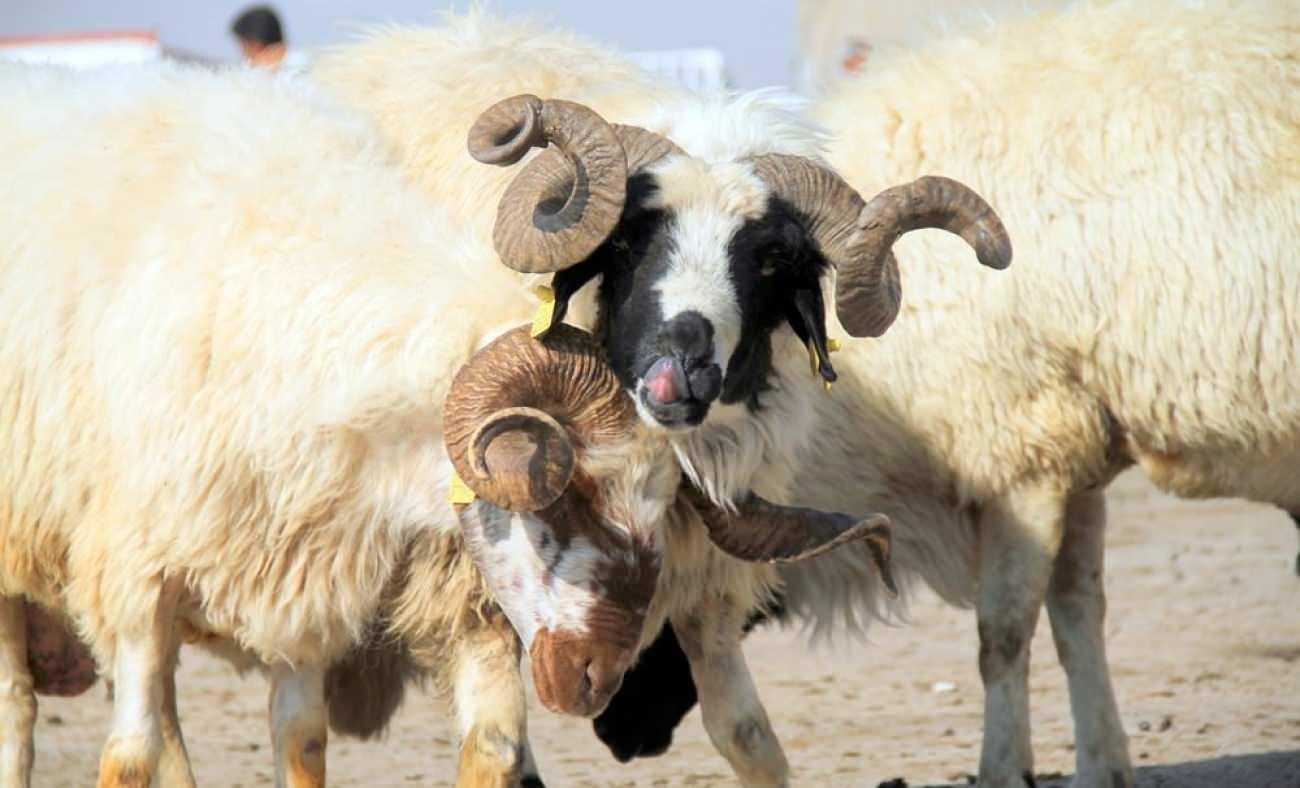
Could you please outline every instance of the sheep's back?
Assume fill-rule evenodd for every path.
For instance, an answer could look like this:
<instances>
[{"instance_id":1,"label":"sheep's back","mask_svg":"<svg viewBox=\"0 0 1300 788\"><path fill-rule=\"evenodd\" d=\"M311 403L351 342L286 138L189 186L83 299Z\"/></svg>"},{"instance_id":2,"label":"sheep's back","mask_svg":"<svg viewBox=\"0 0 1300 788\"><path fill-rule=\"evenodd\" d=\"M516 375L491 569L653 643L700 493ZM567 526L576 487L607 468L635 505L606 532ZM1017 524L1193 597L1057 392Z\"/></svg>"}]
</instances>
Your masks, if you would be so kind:
<instances>
[{"instance_id":1,"label":"sheep's back","mask_svg":"<svg viewBox=\"0 0 1300 788\"><path fill-rule=\"evenodd\" d=\"M1103 459L1110 412L1159 481L1180 492L1245 494L1275 499L1286 492L1276 482L1228 472L1251 458L1300 456L1300 401L1294 371L1300 363L1300 110L1300 15L1291 3L1274 1L1195 3L1167 2L1086 3L970 36L954 37L915 52L890 54L821 102L816 114L836 136L830 159L864 194L930 172L959 178L987 197L1009 228L1017 259L1003 274L980 269L959 241L934 232L917 233L898 244L904 291L904 314L869 357L885 387L893 386L918 422L961 423L935 450L978 459L983 468L1019 464L1019 473L1069 463L1064 446L1067 455ZM954 404L951 381L960 380L967 394Z\"/></svg>"}]
</instances>

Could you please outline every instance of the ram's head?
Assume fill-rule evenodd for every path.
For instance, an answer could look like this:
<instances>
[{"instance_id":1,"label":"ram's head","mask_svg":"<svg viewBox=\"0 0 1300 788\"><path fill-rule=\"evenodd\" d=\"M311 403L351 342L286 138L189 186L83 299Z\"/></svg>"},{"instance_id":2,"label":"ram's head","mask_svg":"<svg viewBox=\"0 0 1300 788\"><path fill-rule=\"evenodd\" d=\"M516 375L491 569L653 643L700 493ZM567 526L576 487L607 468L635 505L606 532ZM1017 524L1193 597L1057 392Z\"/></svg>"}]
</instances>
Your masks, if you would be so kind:
<instances>
[{"instance_id":1,"label":"ram's head","mask_svg":"<svg viewBox=\"0 0 1300 788\"><path fill-rule=\"evenodd\" d=\"M900 309L900 279L891 245L907 230L941 227L965 238L984 265L999 269L1010 263L1011 245L999 219L978 195L955 181L931 176L885 191L867 203L833 171L807 158L770 153L727 162L709 162L690 156L664 137L636 127L612 125L583 105L522 95L501 101L481 115L468 136L471 155L486 163L510 166L535 147L543 148L510 184L498 207L494 239L503 263L521 272L556 272L554 287L561 317L570 296L599 276L597 331L614 369L645 423L659 428L689 429L707 421L714 402L753 410L762 407L760 394L771 385L773 333L788 330L815 353L818 373L829 382L837 377L828 354L822 282L835 271L835 307L843 328L855 337L878 336L887 329Z\"/></svg>"},{"instance_id":2,"label":"ram's head","mask_svg":"<svg viewBox=\"0 0 1300 788\"><path fill-rule=\"evenodd\" d=\"M454 468L478 499L460 506L461 527L474 560L531 655L534 681L541 699L553 711L590 716L602 711L635 658L662 563L663 525L668 507L676 502L695 507L717 547L745 561L795 561L856 539L867 539L887 578L889 534L884 516L860 518L774 505L752 496L730 511L722 511L681 483L680 473L659 442L640 434L633 403L608 365L594 337L562 324L540 339L532 338L527 327L511 331L482 349L459 371L449 391L444 410L444 437Z\"/></svg>"}]
</instances>

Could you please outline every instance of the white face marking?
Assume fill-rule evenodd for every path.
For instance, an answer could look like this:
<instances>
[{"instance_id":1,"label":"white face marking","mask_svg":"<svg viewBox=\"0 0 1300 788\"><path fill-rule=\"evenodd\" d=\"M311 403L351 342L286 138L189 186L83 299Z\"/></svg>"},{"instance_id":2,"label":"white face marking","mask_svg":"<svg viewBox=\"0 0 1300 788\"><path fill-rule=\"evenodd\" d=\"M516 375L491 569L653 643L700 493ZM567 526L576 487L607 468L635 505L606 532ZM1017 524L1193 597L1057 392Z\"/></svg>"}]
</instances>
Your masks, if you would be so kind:
<instances>
[{"instance_id":1,"label":"white face marking","mask_svg":"<svg viewBox=\"0 0 1300 788\"><path fill-rule=\"evenodd\" d=\"M480 501L467 508L462 517L473 526L466 530L475 559L495 597L527 650L540 629L580 632L587 630L586 614L597 600L599 589L596 569L604 557L589 540L579 535L570 539L563 549L544 522L531 514L510 512Z\"/></svg>"},{"instance_id":2,"label":"white face marking","mask_svg":"<svg viewBox=\"0 0 1300 788\"><path fill-rule=\"evenodd\" d=\"M724 371L740 340L742 312L730 274L729 244L745 221L761 216L767 201L767 188L747 167L733 163L710 165L690 158L672 158L655 172L659 188L651 204L670 211L673 217L667 274L656 284L664 323L684 312L696 311L711 323L714 331L714 360Z\"/></svg>"},{"instance_id":3,"label":"white face marking","mask_svg":"<svg viewBox=\"0 0 1300 788\"><path fill-rule=\"evenodd\" d=\"M707 209L692 209L676 214L672 227L673 248L670 252L668 270L657 286L664 322L690 310L699 313L714 327L714 362L724 369L739 342L742 316L737 296L731 280L727 252L727 243L742 224L742 218Z\"/></svg>"},{"instance_id":4,"label":"white face marking","mask_svg":"<svg viewBox=\"0 0 1300 788\"><path fill-rule=\"evenodd\" d=\"M668 505L674 500L681 475L666 443L636 441L620 447L592 447L587 451L584 467L596 471L593 478L602 479L600 521L574 507L566 511L583 522L556 523L554 528L535 514L509 512L479 499L460 512L461 530L471 555L497 602L522 641L525 651L530 651L540 630L606 637L623 625L640 630L657 580L663 544L661 532ZM571 501L565 506L591 505ZM603 610L598 616L593 609L599 604Z\"/></svg>"}]
</instances>

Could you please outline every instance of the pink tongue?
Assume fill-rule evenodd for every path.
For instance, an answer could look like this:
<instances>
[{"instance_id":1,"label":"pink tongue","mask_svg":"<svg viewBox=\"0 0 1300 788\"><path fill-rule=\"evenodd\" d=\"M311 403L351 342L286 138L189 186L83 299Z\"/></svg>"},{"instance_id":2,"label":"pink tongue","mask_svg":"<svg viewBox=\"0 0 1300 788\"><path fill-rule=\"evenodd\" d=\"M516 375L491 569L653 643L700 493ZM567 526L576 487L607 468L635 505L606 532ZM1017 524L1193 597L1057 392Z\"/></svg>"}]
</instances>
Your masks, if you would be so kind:
<instances>
[{"instance_id":1,"label":"pink tongue","mask_svg":"<svg viewBox=\"0 0 1300 788\"><path fill-rule=\"evenodd\" d=\"M660 359L651 369L646 381L646 385L652 398L657 402L663 404L669 404L675 402L680 398L676 383L676 374L675 365L672 359Z\"/></svg>"}]
</instances>

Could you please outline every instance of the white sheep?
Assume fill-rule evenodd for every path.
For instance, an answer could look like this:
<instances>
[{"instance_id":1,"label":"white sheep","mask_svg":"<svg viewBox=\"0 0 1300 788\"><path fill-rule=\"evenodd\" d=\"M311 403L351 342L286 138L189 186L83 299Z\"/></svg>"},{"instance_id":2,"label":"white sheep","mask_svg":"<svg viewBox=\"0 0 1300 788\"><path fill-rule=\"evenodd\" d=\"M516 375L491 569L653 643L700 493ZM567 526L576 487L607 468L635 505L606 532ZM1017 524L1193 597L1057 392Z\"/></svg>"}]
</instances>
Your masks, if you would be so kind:
<instances>
[{"instance_id":1,"label":"white sheep","mask_svg":"<svg viewBox=\"0 0 1300 788\"><path fill-rule=\"evenodd\" d=\"M1021 786L1032 771L1027 685L1029 645L1045 599L1075 719L1077 785L1133 785L1133 772L1105 658L1103 572L1104 488L1117 472L1134 462L1162 489L1182 496L1239 496L1300 512L1300 57L1300 12L1287 0L1182 2L1090 2L878 61L816 106L814 114L835 134L828 158L862 191L938 170L976 186L998 208L1016 245L1018 262L1007 275L985 280L952 262L963 251L938 234L914 236L898 247L905 298L899 325L878 343L847 346L840 363L841 384L817 404L820 419L808 462L796 476L797 501L818 506L871 506L894 519L898 571L921 578L950 602L976 605L981 643L979 661L986 694L981 786ZM833 556L786 573L791 606L822 624L877 605L873 579Z\"/></svg>"},{"instance_id":2,"label":"white sheep","mask_svg":"<svg viewBox=\"0 0 1300 788\"><path fill-rule=\"evenodd\" d=\"M199 632L223 634L268 662L307 667L341 655L373 620L380 593L417 539L450 541L455 533L444 500L447 472L436 432L405 445L394 421L435 414L452 369L503 322L457 294L477 291L499 303L503 315L528 310L527 301L504 277L468 277L456 262L491 253L454 232L434 207L406 192L363 124L292 87L249 75L221 77L171 69L108 72L96 77L11 68L2 74L11 105L4 133L6 180L0 204L3 226L5 406L1 591L11 609L19 594L69 612L116 680L115 740L120 765L146 768L158 734L150 717L158 682L167 679L148 625L170 632L169 604ZM433 607L450 632L480 629L481 585L463 560ZM23 758L0 765L7 784L25 781ZM396 483L414 472L429 489L408 490ZM436 512L424 530L408 527L421 512ZM374 482L354 492L347 480L369 476ZM132 734L145 752L120 751ZM166 782L186 780L184 760Z\"/></svg>"},{"instance_id":3,"label":"white sheep","mask_svg":"<svg viewBox=\"0 0 1300 788\"><path fill-rule=\"evenodd\" d=\"M531 313L535 302L486 245L406 185L363 120L293 80L169 67L109 70L93 74L11 67L0 70L7 122L0 134L0 291L0 354L7 372L0 393L0 677L1 783L21 786L29 779L34 703L23 628L24 599L66 615L115 681L114 723L100 768L100 785L192 784L176 718L172 670L182 635L268 667L273 679L271 710L278 783L317 784L324 778L324 672L376 638L395 638L421 668L451 687L466 739L459 779L494 784L524 776L523 701L516 634L530 653L538 693L550 708L579 715L599 712L642 644L670 616L711 623L762 601L775 572L731 557L786 560L880 530L882 523L773 506L755 498L726 513L678 492L679 476L666 444L641 434L628 399L590 336L559 326L538 342L523 328L501 333ZM585 107L547 105L547 130L561 148L577 135L615 133ZM743 690L724 703L761 717L742 661L718 663ZM478 496L457 517L446 497L453 467Z\"/></svg>"}]
</instances>

